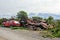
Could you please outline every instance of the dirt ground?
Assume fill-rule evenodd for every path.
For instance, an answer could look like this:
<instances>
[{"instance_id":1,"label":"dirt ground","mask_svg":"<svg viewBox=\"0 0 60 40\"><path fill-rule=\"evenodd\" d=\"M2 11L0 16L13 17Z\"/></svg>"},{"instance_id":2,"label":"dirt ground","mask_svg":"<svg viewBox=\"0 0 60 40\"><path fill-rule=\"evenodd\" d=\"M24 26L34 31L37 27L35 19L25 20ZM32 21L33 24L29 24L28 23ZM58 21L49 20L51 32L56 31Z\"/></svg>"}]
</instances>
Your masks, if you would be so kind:
<instances>
[{"instance_id":1,"label":"dirt ground","mask_svg":"<svg viewBox=\"0 0 60 40\"><path fill-rule=\"evenodd\" d=\"M0 40L9 40L5 38L1 36L0 36Z\"/></svg>"},{"instance_id":2,"label":"dirt ground","mask_svg":"<svg viewBox=\"0 0 60 40\"><path fill-rule=\"evenodd\" d=\"M54 39L49 38L45 38L41 37L39 31L34 31L22 30L12 30L8 28L0 28L0 40L60 40L60 38L52 38Z\"/></svg>"}]
</instances>

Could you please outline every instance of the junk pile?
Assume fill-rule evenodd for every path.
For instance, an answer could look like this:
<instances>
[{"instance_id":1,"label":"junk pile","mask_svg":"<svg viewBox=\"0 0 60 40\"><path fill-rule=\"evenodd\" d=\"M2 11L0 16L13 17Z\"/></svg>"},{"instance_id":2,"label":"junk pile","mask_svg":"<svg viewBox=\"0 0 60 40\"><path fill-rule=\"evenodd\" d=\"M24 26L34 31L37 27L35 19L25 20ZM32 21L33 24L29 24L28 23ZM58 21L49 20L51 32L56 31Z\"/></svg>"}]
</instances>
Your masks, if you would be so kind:
<instances>
[{"instance_id":1,"label":"junk pile","mask_svg":"<svg viewBox=\"0 0 60 40\"><path fill-rule=\"evenodd\" d=\"M45 20L41 20L38 22L39 21L34 21L30 19L26 19L28 20L21 20L20 22L23 27L26 27L32 30L37 30L37 28L44 29L48 29L48 25ZM26 22L26 23L23 22L27 21Z\"/></svg>"}]
</instances>

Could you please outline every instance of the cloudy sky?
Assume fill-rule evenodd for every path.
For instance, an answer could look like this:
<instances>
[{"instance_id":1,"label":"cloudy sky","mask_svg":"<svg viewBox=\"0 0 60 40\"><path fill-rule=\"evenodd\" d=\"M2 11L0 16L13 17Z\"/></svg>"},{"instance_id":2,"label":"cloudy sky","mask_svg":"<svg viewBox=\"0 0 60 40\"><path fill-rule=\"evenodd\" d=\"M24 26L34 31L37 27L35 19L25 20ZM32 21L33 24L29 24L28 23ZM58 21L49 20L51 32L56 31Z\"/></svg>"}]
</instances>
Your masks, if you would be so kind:
<instances>
[{"instance_id":1,"label":"cloudy sky","mask_svg":"<svg viewBox=\"0 0 60 40\"><path fill-rule=\"evenodd\" d=\"M35 15L39 13L48 13L53 14L60 15L60 0L0 0L0 17L5 17L12 16L16 15L18 11L23 10L27 12L29 13L27 14L32 13L37 13Z\"/></svg>"}]
</instances>

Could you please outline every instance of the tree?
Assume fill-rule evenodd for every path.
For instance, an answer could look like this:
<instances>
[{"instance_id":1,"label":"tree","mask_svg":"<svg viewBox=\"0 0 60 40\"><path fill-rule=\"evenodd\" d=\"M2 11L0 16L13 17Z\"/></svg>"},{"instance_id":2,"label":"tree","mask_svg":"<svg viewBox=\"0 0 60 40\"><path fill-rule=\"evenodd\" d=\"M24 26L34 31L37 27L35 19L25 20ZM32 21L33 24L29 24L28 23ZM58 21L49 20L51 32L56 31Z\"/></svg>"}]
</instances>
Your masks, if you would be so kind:
<instances>
[{"instance_id":1,"label":"tree","mask_svg":"<svg viewBox=\"0 0 60 40\"><path fill-rule=\"evenodd\" d=\"M19 19L24 18L28 18L28 16L26 12L24 11L19 11L17 14L17 18Z\"/></svg>"},{"instance_id":2,"label":"tree","mask_svg":"<svg viewBox=\"0 0 60 40\"><path fill-rule=\"evenodd\" d=\"M47 20L46 20L48 24L53 24L54 22L54 18L51 16L49 16Z\"/></svg>"},{"instance_id":3,"label":"tree","mask_svg":"<svg viewBox=\"0 0 60 40\"><path fill-rule=\"evenodd\" d=\"M19 11L17 14L17 18L20 19L19 21L23 27L27 27L26 26L25 24L27 23L28 16L26 12L24 11Z\"/></svg>"},{"instance_id":4,"label":"tree","mask_svg":"<svg viewBox=\"0 0 60 40\"><path fill-rule=\"evenodd\" d=\"M3 20L1 17L0 22L0 26L2 24Z\"/></svg>"},{"instance_id":5,"label":"tree","mask_svg":"<svg viewBox=\"0 0 60 40\"><path fill-rule=\"evenodd\" d=\"M60 28L60 20L56 20L56 22L55 26L59 28Z\"/></svg>"},{"instance_id":6,"label":"tree","mask_svg":"<svg viewBox=\"0 0 60 40\"><path fill-rule=\"evenodd\" d=\"M36 16L32 17L33 20L37 20L38 21L44 19L41 17L37 17Z\"/></svg>"}]
</instances>

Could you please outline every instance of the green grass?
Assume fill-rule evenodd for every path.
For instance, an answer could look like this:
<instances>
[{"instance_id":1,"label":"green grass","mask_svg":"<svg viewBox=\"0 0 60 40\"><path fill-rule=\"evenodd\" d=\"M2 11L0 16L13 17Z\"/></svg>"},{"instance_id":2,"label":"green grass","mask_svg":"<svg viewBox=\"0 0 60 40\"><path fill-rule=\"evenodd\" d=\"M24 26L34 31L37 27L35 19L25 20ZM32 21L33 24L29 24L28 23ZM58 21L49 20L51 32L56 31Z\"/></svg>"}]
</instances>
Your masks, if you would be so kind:
<instances>
[{"instance_id":1,"label":"green grass","mask_svg":"<svg viewBox=\"0 0 60 40\"><path fill-rule=\"evenodd\" d=\"M13 30L18 29L24 30L28 30L28 28L22 27L9 27Z\"/></svg>"},{"instance_id":2,"label":"green grass","mask_svg":"<svg viewBox=\"0 0 60 40\"><path fill-rule=\"evenodd\" d=\"M43 32L42 30L42 35L43 33L42 37L47 38L45 37L56 38L60 38L60 28L56 28L52 29L46 30L48 32Z\"/></svg>"},{"instance_id":3,"label":"green grass","mask_svg":"<svg viewBox=\"0 0 60 40\"><path fill-rule=\"evenodd\" d=\"M0 28L1 27L4 25L0 24Z\"/></svg>"},{"instance_id":4,"label":"green grass","mask_svg":"<svg viewBox=\"0 0 60 40\"><path fill-rule=\"evenodd\" d=\"M52 35L53 34L46 30L43 31L42 32L41 30L40 35L45 38L49 37L50 38L54 38L54 36Z\"/></svg>"},{"instance_id":5,"label":"green grass","mask_svg":"<svg viewBox=\"0 0 60 40\"><path fill-rule=\"evenodd\" d=\"M60 28L56 28L52 30L52 35L55 37L59 37L60 39Z\"/></svg>"}]
</instances>

